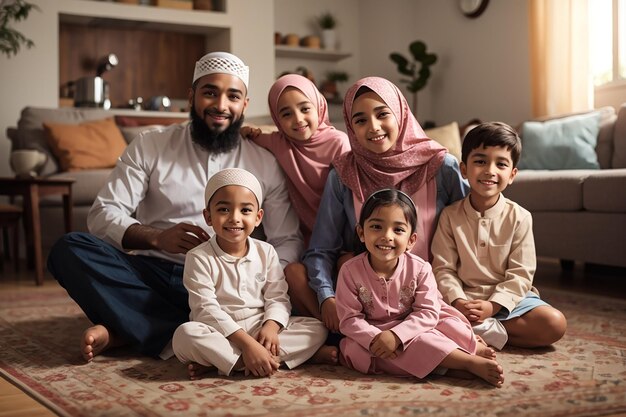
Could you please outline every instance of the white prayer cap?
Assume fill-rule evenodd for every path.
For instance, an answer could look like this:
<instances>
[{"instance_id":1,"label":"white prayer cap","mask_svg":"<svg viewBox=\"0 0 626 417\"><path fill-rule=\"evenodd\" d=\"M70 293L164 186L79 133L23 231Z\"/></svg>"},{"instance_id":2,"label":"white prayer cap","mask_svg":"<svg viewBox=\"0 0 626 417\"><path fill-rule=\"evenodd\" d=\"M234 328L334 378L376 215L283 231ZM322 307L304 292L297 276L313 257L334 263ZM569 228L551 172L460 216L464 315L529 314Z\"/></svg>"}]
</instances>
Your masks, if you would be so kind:
<instances>
[{"instance_id":1,"label":"white prayer cap","mask_svg":"<svg viewBox=\"0 0 626 417\"><path fill-rule=\"evenodd\" d=\"M245 170L237 168L229 168L220 171L213 175L209 180L205 189L205 201L208 206L209 201L218 189L231 185L236 185L245 187L251 190L256 197L259 207L262 205L262 188L260 183L256 177L251 173Z\"/></svg>"},{"instance_id":2,"label":"white prayer cap","mask_svg":"<svg viewBox=\"0 0 626 417\"><path fill-rule=\"evenodd\" d=\"M234 55L226 52L214 52L204 55L200 60L196 62L192 84L201 77L209 74L220 73L230 74L240 78L248 90L249 74L249 67L245 65L241 59Z\"/></svg>"}]
</instances>

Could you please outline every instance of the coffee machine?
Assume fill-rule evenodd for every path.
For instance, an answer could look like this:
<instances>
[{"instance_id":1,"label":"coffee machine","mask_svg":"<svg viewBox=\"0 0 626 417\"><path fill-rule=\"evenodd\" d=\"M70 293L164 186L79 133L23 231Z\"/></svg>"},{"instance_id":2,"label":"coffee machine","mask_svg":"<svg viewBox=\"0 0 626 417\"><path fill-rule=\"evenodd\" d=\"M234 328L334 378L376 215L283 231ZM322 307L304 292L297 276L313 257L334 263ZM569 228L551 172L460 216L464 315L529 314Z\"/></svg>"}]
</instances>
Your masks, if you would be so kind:
<instances>
[{"instance_id":1,"label":"coffee machine","mask_svg":"<svg viewBox=\"0 0 626 417\"><path fill-rule=\"evenodd\" d=\"M74 107L92 107L110 109L111 105L109 97L109 84L101 77L103 73L110 70L120 62L115 54L109 54L101 60L97 68L97 73L95 77L82 77L74 82Z\"/></svg>"}]
</instances>

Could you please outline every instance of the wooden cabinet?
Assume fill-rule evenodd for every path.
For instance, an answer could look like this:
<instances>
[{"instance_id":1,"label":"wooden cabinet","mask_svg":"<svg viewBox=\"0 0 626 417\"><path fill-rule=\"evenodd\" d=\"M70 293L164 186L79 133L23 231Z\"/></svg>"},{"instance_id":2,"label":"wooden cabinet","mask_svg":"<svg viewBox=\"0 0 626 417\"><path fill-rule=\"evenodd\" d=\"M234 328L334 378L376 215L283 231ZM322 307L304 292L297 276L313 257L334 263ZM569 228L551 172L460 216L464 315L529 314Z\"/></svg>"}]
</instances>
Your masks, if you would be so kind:
<instances>
[{"instance_id":1,"label":"wooden cabinet","mask_svg":"<svg viewBox=\"0 0 626 417\"><path fill-rule=\"evenodd\" d=\"M64 88L81 77L95 76L98 63L106 55L113 53L117 55L120 64L101 75L109 83L109 97L113 107L125 107L130 99L141 97L146 101L151 97L166 96L172 99L186 99L195 64L198 58L211 49L230 50L230 25L227 17L225 0L215 1L213 10L186 10L167 7L86 0L67 0L62 2L59 17L59 76L60 92L71 92L71 88Z\"/></svg>"}]
</instances>

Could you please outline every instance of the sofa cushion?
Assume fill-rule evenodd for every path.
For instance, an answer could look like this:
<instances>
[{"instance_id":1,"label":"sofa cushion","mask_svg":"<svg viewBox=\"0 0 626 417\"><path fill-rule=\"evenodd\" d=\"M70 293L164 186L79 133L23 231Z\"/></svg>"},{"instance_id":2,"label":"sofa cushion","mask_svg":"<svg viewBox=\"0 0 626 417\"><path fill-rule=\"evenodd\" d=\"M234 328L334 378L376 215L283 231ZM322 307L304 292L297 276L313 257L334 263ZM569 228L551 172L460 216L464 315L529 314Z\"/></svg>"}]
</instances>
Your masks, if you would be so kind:
<instances>
[{"instance_id":1,"label":"sofa cushion","mask_svg":"<svg viewBox=\"0 0 626 417\"><path fill-rule=\"evenodd\" d=\"M44 127L50 147L59 161L62 171L75 171L80 170L113 167L126 146L126 142L113 118L85 122L78 124L61 124L44 122Z\"/></svg>"},{"instance_id":2,"label":"sofa cushion","mask_svg":"<svg viewBox=\"0 0 626 417\"><path fill-rule=\"evenodd\" d=\"M613 149L612 168L626 168L626 103L620 107L614 127L613 136Z\"/></svg>"},{"instance_id":3,"label":"sofa cushion","mask_svg":"<svg viewBox=\"0 0 626 417\"><path fill-rule=\"evenodd\" d=\"M506 197L516 202L531 212L536 211L575 211L583 209L583 182L591 175L599 171L593 170L562 170L558 171L542 170L523 170L518 172L514 182L505 189L503 193Z\"/></svg>"},{"instance_id":4,"label":"sofa cushion","mask_svg":"<svg viewBox=\"0 0 626 417\"><path fill-rule=\"evenodd\" d=\"M602 212L626 213L626 169L610 169L608 170L602 170L592 173L585 181L583 185L583 206L587 211Z\"/></svg>"},{"instance_id":5,"label":"sofa cushion","mask_svg":"<svg viewBox=\"0 0 626 417\"><path fill-rule=\"evenodd\" d=\"M456 157L458 161L461 161L461 141L459 127L457 122L453 122L446 125L425 130L426 135L430 138L433 139L443 146L447 148L449 153Z\"/></svg>"},{"instance_id":6,"label":"sofa cushion","mask_svg":"<svg viewBox=\"0 0 626 417\"><path fill-rule=\"evenodd\" d=\"M523 169L546 169L551 170L574 169L599 169L599 164L595 150L599 130L600 112L591 113L540 122L531 121L524 123L522 127L522 145L523 149L518 168Z\"/></svg>"}]
</instances>

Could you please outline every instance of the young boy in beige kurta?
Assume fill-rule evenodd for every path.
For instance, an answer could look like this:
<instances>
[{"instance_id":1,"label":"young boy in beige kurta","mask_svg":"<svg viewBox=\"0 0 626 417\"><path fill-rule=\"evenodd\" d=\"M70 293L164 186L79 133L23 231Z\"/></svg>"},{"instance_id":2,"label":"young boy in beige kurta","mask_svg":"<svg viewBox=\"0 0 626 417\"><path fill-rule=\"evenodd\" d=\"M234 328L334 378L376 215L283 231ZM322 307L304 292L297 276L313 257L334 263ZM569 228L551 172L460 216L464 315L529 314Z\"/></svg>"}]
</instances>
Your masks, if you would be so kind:
<instances>
[{"instance_id":1,"label":"young boy in beige kurta","mask_svg":"<svg viewBox=\"0 0 626 417\"><path fill-rule=\"evenodd\" d=\"M521 347L547 346L559 340L565 332L566 320L562 313L539 298L538 291L532 286L536 263L531 213L502 195L502 191L513 181L517 173L516 166L521 153L521 141L516 132L507 124L494 122L481 124L469 132L462 143L461 174L469 181L471 189L469 196L445 208L441 214L432 244L433 268L440 291L446 301L464 314L474 326L474 331L489 344L500 349L507 343Z\"/></svg>"},{"instance_id":2,"label":"young boy in beige kurta","mask_svg":"<svg viewBox=\"0 0 626 417\"><path fill-rule=\"evenodd\" d=\"M251 173L240 169L226 169L215 174L208 182L205 193L206 208L203 213L208 224L216 234L208 241L189 251L186 258L183 281L189 293L190 321L180 326L173 336L173 349L179 360L188 364L190 377L195 378L214 367L227 376L234 370L242 370L257 376L271 376L283 362L291 369L315 356L322 362L334 363L337 359L336 347L322 347L328 333L322 322L308 317L290 317L291 306L287 292L287 284L276 252L270 244L249 237L263 217L261 185Z\"/></svg>"}]
</instances>

